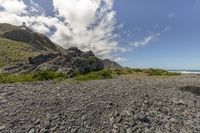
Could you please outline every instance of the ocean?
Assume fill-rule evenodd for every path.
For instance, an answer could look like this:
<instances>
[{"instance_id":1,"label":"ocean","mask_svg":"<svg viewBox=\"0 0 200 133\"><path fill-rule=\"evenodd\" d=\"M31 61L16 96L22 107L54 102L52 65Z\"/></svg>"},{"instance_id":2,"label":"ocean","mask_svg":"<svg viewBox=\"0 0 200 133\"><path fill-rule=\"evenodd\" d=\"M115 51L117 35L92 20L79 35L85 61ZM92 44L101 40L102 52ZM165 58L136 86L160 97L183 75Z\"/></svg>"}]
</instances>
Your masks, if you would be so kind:
<instances>
[{"instance_id":1,"label":"ocean","mask_svg":"<svg viewBox=\"0 0 200 133\"><path fill-rule=\"evenodd\" d=\"M200 70L167 70L170 72L174 72L186 74L200 74Z\"/></svg>"}]
</instances>

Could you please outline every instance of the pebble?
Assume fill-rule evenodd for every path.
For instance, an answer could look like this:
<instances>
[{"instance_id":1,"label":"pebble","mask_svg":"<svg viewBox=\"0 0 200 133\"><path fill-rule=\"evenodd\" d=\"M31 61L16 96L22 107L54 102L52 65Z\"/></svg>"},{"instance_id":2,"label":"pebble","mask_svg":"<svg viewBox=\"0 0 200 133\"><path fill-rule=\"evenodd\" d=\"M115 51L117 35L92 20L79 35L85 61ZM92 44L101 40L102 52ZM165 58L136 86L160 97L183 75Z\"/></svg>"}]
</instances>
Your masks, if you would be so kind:
<instances>
[{"instance_id":1,"label":"pebble","mask_svg":"<svg viewBox=\"0 0 200 133\"><path fill-rule=\"evenodd\" d=\"M127 130L126 128L126 133L132 133L133 132L132 128L128 128Z\"/></svg>"},{"instance_id":2,"label":"pebble","mask_svg":"<svg viewBox=\"0 0 200 133\"><path fill-rule=\"evenodd\" d=\"M30 133L35 133L35 130L36 129L32 128L27 132Z\"/></svg>"},{"instance_id":3,"label":"pebble","mask_svg":"<svg viewBox=\"0 0 200 133\"><path fill-rule=\"evenodd\" d=\"M179 121L178 120L174 118L170 118L170 122L171 122L175 124L179 124Z\"/></svg>"},{"instance_id":4,"label":"pebble","mask_svg":"<svg viewBox=\"0 0 200 133\"><path fill-rule=\"evenodd\" d=\"M34 125L36 125L40 124L40 119L37 119L34 123Z\"/></svg>"},{"instance_id":5,"label":"pebble","mask_svg":"<svg viewBox=\"0 0 200 133\"><path fill-rule=\"evenodd\" d=\"M78 128L73 128L75 129L71 129L71 133L78 133Z\"/></svg>"},{"instance_id":6,"label":"pebble","mask_svg":"<svg viewBox=\"0 0 200 133\"><path fill-rule=\"evenodd\" d=\"M183 92L179 90L180 86L184 86L188 84L195 84L200 87L200 80L198 79L194 82L189 82L195 79L185 78L186 80L173 79L169 78L156 80L154 78L150 80L146 79L141 79L139 82L134 79L129 80L128 78L120 77L120 79L102 80L98 81L80 82L79 84L73 83L60 83L52 85L50 81L40 82L32 84L14 84L14 93L7 102L5 107L3 104L0 109L0 132L10 131L15 132L40 133L59 132L80 133L99 132L112 133L137 133L182 132L194 132L198 133L200 128L200 102L199 97L187 92ZM5 89L9 92L5 84L0 84L0 91ZM80 91L83 86L87 86L87 90L84 94ZM0 100L8 99L6 97L2 97L0 92ZM107 105L112 106L110 109L105 108ZM53 104L56 100L61 104ZM197 101L196 103L192 102L189 105L189 101ZM144 97L144 94L148 94L148 97ZM123 93L126 97L121 97ZM33 101L35 105L30 105ZM63 88L61 89L54 89L56 88ZM113 101L111 102L104 102L106 101Z\"/></svg>"},{"instance_id":7,"label":"pebble","mask_svg":"<svg viewBox=\"0 0 200 133\"><path fill-rule=\"evenodd\" d=\"M145 129L145 133L152 133L154 132L150 129Z\"/></svg>"},{"instance_id":8,"label":"pebble","mask_svg":"<svg viewBox=\"0 0 200 133\"><path fill-rule=\"evenodd\" d=\"M6 126L0 126L0 131L2 131L6 129Z\"/></svg>"}]
</instances>

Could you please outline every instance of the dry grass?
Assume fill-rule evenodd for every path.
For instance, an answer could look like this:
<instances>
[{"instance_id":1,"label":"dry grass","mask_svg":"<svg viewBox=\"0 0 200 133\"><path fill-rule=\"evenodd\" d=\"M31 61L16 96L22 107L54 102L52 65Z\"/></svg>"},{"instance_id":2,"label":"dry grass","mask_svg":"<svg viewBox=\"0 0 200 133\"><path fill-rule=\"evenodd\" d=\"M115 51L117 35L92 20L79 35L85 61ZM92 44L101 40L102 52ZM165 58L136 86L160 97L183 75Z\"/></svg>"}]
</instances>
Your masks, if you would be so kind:
<instances>
[{"instance_id":1,"label":"dry grass","mask_svg":"<svg viewBox=\"0 0 200 133\"><path fill-rule=\"evenodd\" d=\"M35 56L40 53L36 52L35 52L32 50L30 45L25 43L14 41L2 38L0 38L0 67L4 65L13 64L14 64L20 61L25 61L29 58L27 57Z\"/></svg>"}]
</instances>

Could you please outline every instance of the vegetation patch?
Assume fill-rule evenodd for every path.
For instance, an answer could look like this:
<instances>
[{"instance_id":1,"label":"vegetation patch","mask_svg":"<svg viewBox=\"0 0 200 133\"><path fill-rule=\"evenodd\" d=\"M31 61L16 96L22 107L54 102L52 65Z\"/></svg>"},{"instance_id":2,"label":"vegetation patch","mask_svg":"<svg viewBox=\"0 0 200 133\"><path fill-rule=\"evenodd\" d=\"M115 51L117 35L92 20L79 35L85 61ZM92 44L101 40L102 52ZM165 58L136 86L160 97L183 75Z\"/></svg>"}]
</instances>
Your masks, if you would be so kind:
<instances>
[{"instance_id":1,"label":"vegetation patch","mask_svg":"<svg viewBox=\"0 0 200 133\"><path fill-rule=\"evenodd\" d=\"M27 61L28 57L36 56L38 53L39 52L35 52L31 50L31 45L21 42L14 41L6 39L0 37L0 67L2 67L2 66L10 64L10 65L14 64L18 62L22 62Z\"/></svg>"},{"instance_id":2,"label":"vegetation patch","mask_svg":"<svg viewBox=\"0 0 200 133\"><path fill-rule=\"evenodd\" d=\"M122 69L112 69L112 72L117 75L121 75L134 74L141 73L139 74L144 74L148 76L176 76L180 75L180 73L176 73L165 71L167 70L159 69L151 69L153 68L147 69L131 68L124 68Z\"/></svg>"},{"instance_id":3,"label":"vegetation patch","mask_svg":"<svg viewBox=\"0 0 200 133\"><path fill-rule=\"evenodd\" d=\"M148 69L144 70L145 74L146 72L148 76L177 76L181 74L179 73L175 73L171 72L161 69Z\"/></svg>"},{"instance_id":4,"label":"vegetation patch","mask_svg":"<svg viewBox=\"0 0 200 133\"><path fill-rule=\"evenodd\" d=\"M111 70L104 69L104 70L92 72L82 75L76 75L74 78L75 80L82 81L96 80L103 79L109 79L113 78L113 74Z\"/></svg>"},{"instance_id":5,"label":"vegetation patch","mask_svg":"<svg viewBox=\"0 0 200 133\"><path fill-rule=\"evenodd\" d=\"M45 70L43 71L39 71L31 73L27 73L15 74L0 74L0 83L8 83L25 82L40 81L51 80L63 80L67 78L67 76L66 75L62 73L58 73L54 71L50 70Z\"/></svg>"}]
</instances>

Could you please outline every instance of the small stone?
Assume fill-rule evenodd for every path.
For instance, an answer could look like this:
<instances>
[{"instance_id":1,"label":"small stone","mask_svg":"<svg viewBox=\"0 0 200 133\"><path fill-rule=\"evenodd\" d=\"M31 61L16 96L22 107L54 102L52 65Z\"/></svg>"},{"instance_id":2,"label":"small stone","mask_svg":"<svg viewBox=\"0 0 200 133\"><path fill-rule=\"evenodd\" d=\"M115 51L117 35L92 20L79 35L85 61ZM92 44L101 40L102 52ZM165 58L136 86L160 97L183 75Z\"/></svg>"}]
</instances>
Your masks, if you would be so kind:
<instances>
[{"instance_id":1,"label":"small stone","mask_svg":"<svg viewBox=\"0 0 200 133\"><path fill-rule=\"evenodd\" d=\"M30 133L35 133L35 130L36 129L32 128L27 132Z\"/></svg>"},{"instance_id":2,"label":"small stone","mask_svg":"<svg viewBox=\"0 0 200 133\"><path fill-rule=\"evenodd\" d=\"M0 126L0 131L2 131L6 129L6 126Z\"/></svg>"},{"instance_id":3,"label":"small stone","mask_svg":"<svg viewBox=\"0 0 200 133\"><path fill-rule=\"evenodd\" d=\"M176 103L179 105L184 105L186 103L184 101L180 100Z\"/></svg>"},{"instance_id":4,"label":"small stone","mask_svg":"<svg viewBox=\"0 0 200 133\"><path fill-rule=\"evenodd\" d=\"M124 127L120 127L120 133L126 133L126 131Z\"/></svg>"},{"instance_id":5,"label":"small stone","mask_svg":"<svg viewBox=\"0 0 200 133\"><path fill-rule=\"evenodd\" d=\"M58 126L55 126L52 128L51 129L52 132L56 131L57 127Z\"/></svg>"},{"instance_id":6,"label":"small stone","mask_svg":"<svg viewBox=\"0 0 200 133\"><path fill-rule=\"evenodd\" d=\"M119 112L117 111L115 111L114 114L114 116L119 116Z\"/></svg>"},{"instance_id":7,"label":"small stone","mask_svg":"<svg viewBox=\"0 0 200 133\"><path fill-rule=\"evenodd\" d=\"M150 122L149 118L143 113L138 113L134 115L134 118L137 120L139 120L143 122L148 123Z\"/></svg>"},{"instance_id":8,"label":"small stone","mask_svg":"<svg viewBox=\"0 0 200 133\"><path fill-rule=\"evenodd\" d=\"M127 130L126 128L126 133L132 133L133 132L132 128L128 128Z\"/></svg>"},{"instance_id":9,"label":"small stone","mask_svg":"<svg viewBox=\"0 0 200 133\"><path fill-rule=\"evenodd\" d=\"M123 122L121 121L123 120L121 116L118 116L116 120L117 123Z\"/></svg>"},{"instance_id":10,"label":"small stone","mask_svg":"<svg viewBox=\"0 0 200 133\"><path fill-rule=\"evenodd\" d=\"M50 129L50 123L48 122L47 121L44 125L45 130L46 129Z\"/></svg>"},{"instance_id":11,"label":"small stone","mask_svg":"<svg viewBox=\"0 0 200 133\"><path fill-rule=\"evenodd\" d=\"M177 119L173 118L171 118L170 121L171 122L175 124L179 124L179 121Z\"/></svg>"},{"instance_id":12,"label":"small stone","mask_svg":"<svg viewBox=\"0 0 200 133\"><path fill-rule=\"evenodd\" d=\"M116 124L114 124L113 127L115 129L119 129L119 126Z\"/></svg>"},{"instance_id":13,"label":"small stone","mask_svg":"<svg viewBox=\"0 0 200 133\"><path fill-rule=\"evenodd\" d=\"M40 119L37 119L34 123L34 125L36 125L40 124Z\"/></svg>"},{"instance_id":14,"label":"small stone","mask_svg":"<svg viewBox=\"0 0 200 133\"><path fill-rule=\"evenodd\" d=\"M110 117L112 118L109 118L111 126L113 123L114 125L114 120L115 122L114 117Z\"/></svg>"},{"instance_id":15,"label":"small stone","mask_svg":"<svg viewBox=\"0 0 200 133\"><path fill-rule=\"evenodd\" d=\"M112 129L112 133L118 133L118 130L116 129Z\"/></svg>"},{"instance_id":16,"label":"small stone","mask_svg":"<svg viewBox=\"0 0 200 133\"><path fill-rule=\"evenodd\" d=\"M124 110L121 114L123 116L131 116L132 114L132 112L128 110Z\"/></svg>"},{"instance_id":17,"label":"small stone","mask_svg":"<svg viewBox=\"0 0 200 133\"><path fill-rule=\"evenodd\" d=\"M47 129L43 128L40 130L40 133L49 133L49 131Z\"/></svg>"},{"instance_id":18,"label":"small stone","mask_svg":"<svg viewBox=\"0 0 200 133\"><path fill-rule=\"evenodd\" d=\"M73 128L75 129L71 129L71 133L78 133L78 128Z\"/></svg>"},{"instance_id":19,"label":"small stone","mask_svg":"<svg viewBox=\"0 0 200 133\"><path fill-rule=\"evenodd\" d=\"M132 131L132 132L136 132L139 128L139 126L138 125L134 126L132 129L131 127Z\"/></svg>"},{"instance_id":20,"label":"small stone","mask_svg":"<svg viewBox=\"0 0 200 133\"><path fill-rule=\"evenodd\" d=\"M87 117L85 116L87 115L83 115L81 119L84 121L85 121Z\"/></svg>"},{"instance_id":21,"label":"small stone","mask_svg":"<svg viewBox=\"0 0 200 133\"><path fill-rule=\"evenodd\" d=\"M152 133L154 132L150 129L146 129L145 132L146 133Z\"/></svg>"}]
</instances>

